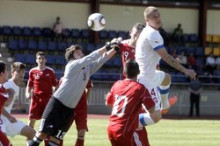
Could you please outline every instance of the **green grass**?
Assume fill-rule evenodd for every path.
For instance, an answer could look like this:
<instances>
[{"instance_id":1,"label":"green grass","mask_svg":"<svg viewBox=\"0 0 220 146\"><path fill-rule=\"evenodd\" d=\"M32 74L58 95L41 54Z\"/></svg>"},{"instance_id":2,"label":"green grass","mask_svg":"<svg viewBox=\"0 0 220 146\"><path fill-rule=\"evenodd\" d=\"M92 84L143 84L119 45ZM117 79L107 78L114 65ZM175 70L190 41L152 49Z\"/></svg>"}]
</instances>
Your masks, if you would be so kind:
<instances>
[{"instance_id":1,"label":"green grass","mask_svg":"<svg viewBox=\"0 0 220 146\"><path fill-rule=\"evenodd\" d=\"M220 120L166 120L161 121L157 124L147 127L148 133L149 138L151 146L220 146ZM107 130L108 119L88 119L89 132L86 133L86 137L85 146L110 146L110 144L107 137L107 133L106 128ZM74 124L65 136L64 142L64 146L73 146L75 142L76 136L76 132ZM25 137L19 136L14 137L16 138L10 138L10 139L14 146L25 146ZM27 119L21 119L26 123L27 123ZM43 146L43 144L40 145Z\"/></svg>"}]
</instances>

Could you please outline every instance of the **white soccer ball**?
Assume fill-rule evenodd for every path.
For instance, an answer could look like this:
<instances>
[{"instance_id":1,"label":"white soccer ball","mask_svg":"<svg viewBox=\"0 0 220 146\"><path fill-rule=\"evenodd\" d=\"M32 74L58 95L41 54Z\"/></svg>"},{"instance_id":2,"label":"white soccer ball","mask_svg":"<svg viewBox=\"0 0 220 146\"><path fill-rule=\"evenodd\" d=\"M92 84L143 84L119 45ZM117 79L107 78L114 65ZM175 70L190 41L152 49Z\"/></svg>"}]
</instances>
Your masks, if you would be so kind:
<instances>
[{"instance_id":1,"label":"white soccer ball","mask_svg":"<svg viewBox=\"0 0 220 146\"><path fill-rule=\"evenodd\" d=\"M99 31L103 29L105 27L106 21L103 15L99 13L95 13L91 14L88 18L88 22L87 20L88 27L94 31Z\"/></svg>"}]
</instances>

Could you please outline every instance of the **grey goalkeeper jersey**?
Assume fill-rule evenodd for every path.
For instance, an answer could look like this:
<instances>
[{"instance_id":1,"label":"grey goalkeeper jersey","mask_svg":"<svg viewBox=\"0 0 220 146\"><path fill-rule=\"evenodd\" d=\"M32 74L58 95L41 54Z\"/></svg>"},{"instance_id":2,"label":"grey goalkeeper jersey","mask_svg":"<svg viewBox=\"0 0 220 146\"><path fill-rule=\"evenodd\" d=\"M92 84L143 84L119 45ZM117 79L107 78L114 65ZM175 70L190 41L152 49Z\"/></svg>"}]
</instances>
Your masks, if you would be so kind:
<instances>
[{"instance_id":1,"label":"grey goalkeeper jersey","mask_svg":"<svg viewBox=\"0 0 220 146\"><path fill-rule=\"evenodd\" d=\"M56 98L60 101L66 106L70 108L75 108L79 101L85 89L89 79L91 75L95 73L108 59L108 58L105 52L102 56L101 56L98 51L95 51L90 54L80 59L76 60L69 61L65 68L64 74L61 85L60 86L53 95Z\"/></svg>"}]
</instances>

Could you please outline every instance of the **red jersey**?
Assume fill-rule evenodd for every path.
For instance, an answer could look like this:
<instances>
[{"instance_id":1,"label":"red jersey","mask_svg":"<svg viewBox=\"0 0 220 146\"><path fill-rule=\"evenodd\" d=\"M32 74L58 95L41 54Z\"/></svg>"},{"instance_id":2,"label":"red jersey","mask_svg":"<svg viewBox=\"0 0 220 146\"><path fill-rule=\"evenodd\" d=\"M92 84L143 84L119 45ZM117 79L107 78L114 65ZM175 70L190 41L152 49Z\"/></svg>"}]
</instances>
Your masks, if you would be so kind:
<instances>
[{"instance_id":1,"label":"red jersey","mask_svg":"<svg viewBox=\"0 0 220 146\"><path fill-rule=\"evenodd\" d=\"M123 70L124 71L125 67L125 64L128 59L135 59L135 48L129 45L128 44L128 40L123 41L121 44L119 44L121 55L122 60ZM123 76L125 79L125 75L124 72L123 72Z\"/></svg>"},{"instance_id":2,"label":"red jersey","mask_svg":"<svg viewBox=\"0 0 220 146\"><path fill-rule=\"evenodd\" d=\"M30 69L29 75L28 86L34 88L34 94L43 94L41 93L48 94L52 95L52 87L58 85L58 81L57 81L55 73L53 69L49 67L47 67L43 70L39 70L38 67L37 67Z\"/></svg>"},{"instance_id":3,"label":"red jersey","mask_svg":"<svg viewBox=\"0 0 220 146\"><path fill-rule=\"evenodd\" d=\"M7 92L5 88L1 85L0 86L0 115L2 113L2 109L4 106L5 101L8 99L6 96L3 95Z\"/></svg>"},{"instance_id":4,"label":"red jersey","mask_svg":"<svg viewBox=\"0 0 220 146\"><path fill-rule=\"evenodd\" d=\"M146 88L141 84L135 81L124 79L126 80L120 80L116 82L113 86L111 90L108 94L106 100L107 104L113 105L113 107L111 115L109 121L108 129L117 133L116 135L117 137L122 136L132 136L133 133L138 126L138 117L140 109L142 106L142 102L146 107L148 109L152 108L155 104L151 97L151 96Z\"/></svg>"}]
</instances>

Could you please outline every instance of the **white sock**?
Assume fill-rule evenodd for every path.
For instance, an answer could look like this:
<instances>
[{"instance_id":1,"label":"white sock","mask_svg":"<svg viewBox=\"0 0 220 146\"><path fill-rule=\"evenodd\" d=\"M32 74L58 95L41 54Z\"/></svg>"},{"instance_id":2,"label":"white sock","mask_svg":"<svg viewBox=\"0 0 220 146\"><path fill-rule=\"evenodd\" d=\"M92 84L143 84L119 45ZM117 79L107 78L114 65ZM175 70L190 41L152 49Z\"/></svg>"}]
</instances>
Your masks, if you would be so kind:
<instances>
[{"instance_id":1,"label":"white sock","mask_svg":"<svg viewBox=\"0 0 220 146\"><path fill-rule=\"evenodd\" d=\"M139 127L144 126L148 126L154 124L155 124L154 120L152 119L149 113L143 113L139 114Z\"/></svg>"},{"instance_id":2,"label":"white sock","mask_svg":"<svg viewBox=\"0 0 220 146\"><path fill-rule=\"evenodd\" d=\"M161 98L162 111L163 110L164 110L168 109L170 105L169 104L168 95L169 97L169 90L170 84L166 86L160 86L159 89L160 94Z\"/></svg>"}]
</instances>

